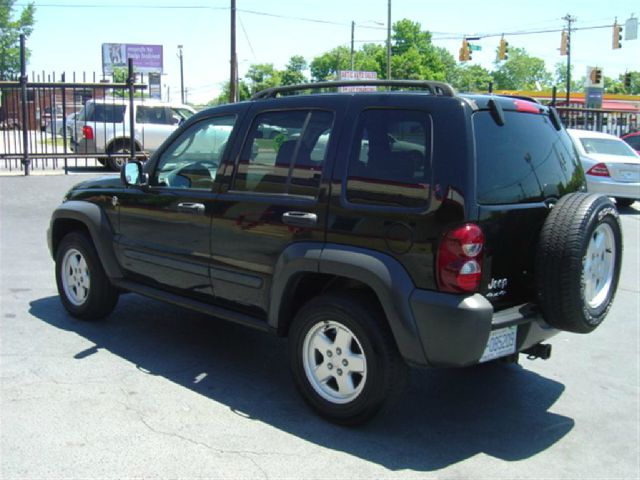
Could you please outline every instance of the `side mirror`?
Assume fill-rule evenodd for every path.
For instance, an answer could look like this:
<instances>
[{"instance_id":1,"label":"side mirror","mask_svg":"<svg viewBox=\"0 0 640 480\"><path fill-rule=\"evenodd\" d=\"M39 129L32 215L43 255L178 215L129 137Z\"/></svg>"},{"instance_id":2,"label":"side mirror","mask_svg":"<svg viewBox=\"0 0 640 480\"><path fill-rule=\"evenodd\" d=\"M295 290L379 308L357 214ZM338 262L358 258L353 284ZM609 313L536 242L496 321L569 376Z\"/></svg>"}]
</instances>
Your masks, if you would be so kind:
<instances>
[{"instance_id":1,"label":"side mirror","mask_svg":"<svg viewBox=\"0 0 640 480\"><path fill-rule=\"evenodd\" d=\"M142 164L138 161L130 161L125 164L124 168L121 169L121 181L123 185L128 186L141 186L145 183L145 179L142 168Z\"/></svg>"}]
</instances>

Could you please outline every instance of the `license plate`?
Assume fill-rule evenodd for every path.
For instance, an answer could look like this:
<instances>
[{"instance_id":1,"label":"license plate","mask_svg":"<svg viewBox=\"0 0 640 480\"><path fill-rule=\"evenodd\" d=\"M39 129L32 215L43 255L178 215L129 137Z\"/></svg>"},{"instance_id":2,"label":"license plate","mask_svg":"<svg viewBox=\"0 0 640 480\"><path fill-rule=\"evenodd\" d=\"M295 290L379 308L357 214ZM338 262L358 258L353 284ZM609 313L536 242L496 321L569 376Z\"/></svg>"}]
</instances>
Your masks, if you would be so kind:
<instances>
[{"instance_id":1,"label":"license plate","mask_svg":"<svg viewBox=\"0 0 640 480\"><path fill-rule=\"evenodd\" d=\"M483 354L479 361L481 363L515 353L516 344L517 326L511 326L492 331Z\"/></svg>"}]
</instances>

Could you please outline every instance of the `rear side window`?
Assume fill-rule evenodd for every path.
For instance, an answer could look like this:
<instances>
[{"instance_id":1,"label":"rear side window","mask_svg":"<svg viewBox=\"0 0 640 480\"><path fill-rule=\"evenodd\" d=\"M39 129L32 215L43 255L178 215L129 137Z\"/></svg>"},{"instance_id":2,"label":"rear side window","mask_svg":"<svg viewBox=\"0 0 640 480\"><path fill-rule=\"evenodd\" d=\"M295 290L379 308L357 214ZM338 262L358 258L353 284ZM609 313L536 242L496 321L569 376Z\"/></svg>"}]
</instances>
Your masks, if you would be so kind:
<instances>
[{"instance_id":1,"label":"rear side window","mask_svg":"<svg viewBox=\"0 0 640 480\"><path fill-rule=\"evenodd\" d=\"M566 193L579 190L583 183L583 175L573 144L564 130L559 131L555 129L546 115L514 112L505 112L505 124L501 126L494 121L489 112L478 112L473 116L477 161L477 192L478 202L482 204L502 204L536 202L551 196L560 196Z\"/></svg>"},{"instance_id":2,"label":"rear side window","mask_svg":"<svg viewBox=\"0 0 640 480\"><path fill-rule=\"evenodd\" d=\"M147 106L139 105L136 110L136 122L140 124L172 125L176 125L179 123L180 119L171 108L162 106Z\"/></svg>"},{"instance_id":3,"label":"rear side window","mask_svg":"<svg viewBox=\"0 0 640 480\"><path fill-rule=\"evenodd\" d=\"M126 106L122 104L96 103L88 103L85 107L85 121L93 122L114 123L121 123L124 121L124 117Z\"/></svg>"},{"instance_id":4,"label":"rear side window","mask_svg":"<svg viewBox=\"0 0 640 480\"><path fill-rule=\"evenodd\" d=\"M241 152L234 183L234 190L262 193L316 196L319 188L333 121L333 113L325 111L294 110L290 111L267 112L256 116Z\"/></svg>"},{"instance_id":5,"label":"rear side window","mask_svg":"<svg viewBox=\"0 0 640 480\"><path fill-rule=\"evenodd\" d=\"M425 207L428 203L431 172L430 152L431 148L431 119L425 112L408 110L378 109L368 109L361 114L356 129L355 142L352 146L347 176L347 201L358 204L403 207Z\"/></svg>"}]
</instances>

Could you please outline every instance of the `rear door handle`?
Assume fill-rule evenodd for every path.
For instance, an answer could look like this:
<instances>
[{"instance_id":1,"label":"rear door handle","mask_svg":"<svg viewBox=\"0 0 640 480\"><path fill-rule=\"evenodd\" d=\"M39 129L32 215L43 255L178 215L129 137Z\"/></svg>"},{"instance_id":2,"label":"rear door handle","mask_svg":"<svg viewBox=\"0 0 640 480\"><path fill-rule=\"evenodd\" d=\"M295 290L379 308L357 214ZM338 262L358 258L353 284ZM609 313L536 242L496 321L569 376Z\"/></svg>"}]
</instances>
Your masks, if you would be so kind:
<instances>
[{"instance_id":1,"label":"rear door handle","mask_svg":"<svg viewBox=\"0 0 640 480\"><path fill-rule=\"evenodd\" d=\"M314 227L317 223L317 215L313 213L293 211L285 212L282 216L282 222L288 225L300 227Z\"/></svg>"},{"instance_id":2,"label":"rear door handle","mask_svg":"<svg viewBox=\"0 0 640 480\"><path fill-rule=\"evenodd\" d=\"M200 203L186 202L178 203L177 207L178 211L186 213L199 214L204 214L205 210L204 204Z\"/></svg>"}]
</instances>

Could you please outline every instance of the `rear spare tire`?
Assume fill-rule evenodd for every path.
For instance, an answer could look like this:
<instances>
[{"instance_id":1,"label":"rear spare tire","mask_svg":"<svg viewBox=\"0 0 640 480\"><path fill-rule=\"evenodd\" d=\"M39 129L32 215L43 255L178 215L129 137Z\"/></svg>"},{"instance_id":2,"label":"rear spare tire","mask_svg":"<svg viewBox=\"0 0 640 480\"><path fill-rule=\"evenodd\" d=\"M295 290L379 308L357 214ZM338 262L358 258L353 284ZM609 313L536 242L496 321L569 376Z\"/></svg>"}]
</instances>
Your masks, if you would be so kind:
<instances>
[{"instance_id":1,"label":"rear spare tire","mask_svg":"<svg viewBox=\"0 0 640 480\"><path fill-rule=\"evenodd\" d=\"M595 329L604 319L610 308L617 288L622 258L622 234L617 210L609 198L597 194L574 193L565 196L557 203L548 216L541 231L535 263L538 298L545 320L553 327L577 333L588 333Z\"/></svg>"}]
</instances>

